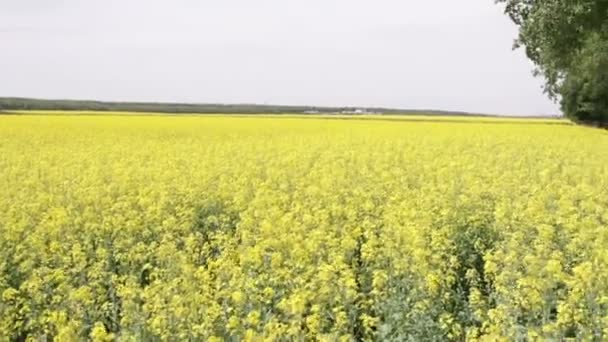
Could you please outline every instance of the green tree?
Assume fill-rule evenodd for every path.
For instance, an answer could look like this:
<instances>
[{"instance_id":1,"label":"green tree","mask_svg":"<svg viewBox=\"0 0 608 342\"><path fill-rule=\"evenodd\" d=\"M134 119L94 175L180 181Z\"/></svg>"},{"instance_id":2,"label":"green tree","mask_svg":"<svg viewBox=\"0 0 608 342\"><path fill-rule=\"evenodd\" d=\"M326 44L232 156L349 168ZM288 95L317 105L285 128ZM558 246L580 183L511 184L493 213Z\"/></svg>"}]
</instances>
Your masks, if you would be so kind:
<instances>
[{"instance_id":1,"label":"green tree","mask_svg":"<svg viewBox=\"0 0 608 342\"><path fill-rule=\"evenodd\" d=\"M553 100L561 98L562 109L567 116L575 120L586 121L608 122L608 81L606 77L606 49L608 45L608 0L496 0L505 4L505 12L519 27L519 34L514 47L524 47L527 55L537 66L535 73L545 77L545 90Z\"/></svg>"}]
</instances>

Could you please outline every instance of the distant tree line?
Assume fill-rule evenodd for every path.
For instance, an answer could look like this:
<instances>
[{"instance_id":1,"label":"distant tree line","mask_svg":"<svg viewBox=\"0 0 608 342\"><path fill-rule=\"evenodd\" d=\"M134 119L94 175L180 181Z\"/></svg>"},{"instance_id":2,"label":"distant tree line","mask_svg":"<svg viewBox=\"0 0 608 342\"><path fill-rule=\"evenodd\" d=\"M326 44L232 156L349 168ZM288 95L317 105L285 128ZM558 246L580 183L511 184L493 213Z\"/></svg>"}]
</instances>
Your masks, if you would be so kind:
<instances>
[{"instance_id":1,"label":"distant tree line","mask_svg":"<svg viewBox=\"0 0 608 342\"><path fill-rule=\"evenodd\" d=\"M608 0L496 0L505 5L505 11L519 27L519 35L514 47L523 47L527 55L537 66L536 74L545 77L545 89L551 98L560 101L564 114L575 121L608 125Z\"/></svg>"},{"instance_id":2,"label":"distant tree line","mask_svg":"<svg viewBox=\"0 0 608 342\"><path fill-rule=\"evenodd\" d=\"M452 116L463 115L471 115L470 113L449 111L431 110L414 110L373 107L329 107L274 105L244 104L199 104L177 103L133 102L111 102L75 100L54 100L8 97L0 98L0 110L8 111L15 110L50 110L73 111L112 111L166 113L196 113L205 114L220 113L243 114L267 114L330 113L355 112L358 108L362 114L370 113L385 114L413 114L436 115L448 115Z\"/></svg>"},{"instance_id":3,"label":"distant tree line","mask_svg":"<svg viewBox=\"0 0 608 342\"><path fill-rule=\"evenodd\" d=\"M0 98L0 108L7 111L14 110L50 110L73 111L114 111L137 112L180 113L285 113L300 112L312 110L325 111L331 109L300 106L284 106L241 104L198 104L176 103L134 102L109 102L82 100L54 100L23 98L11 97L13 98Z\"/></svg>"}]
</instances>

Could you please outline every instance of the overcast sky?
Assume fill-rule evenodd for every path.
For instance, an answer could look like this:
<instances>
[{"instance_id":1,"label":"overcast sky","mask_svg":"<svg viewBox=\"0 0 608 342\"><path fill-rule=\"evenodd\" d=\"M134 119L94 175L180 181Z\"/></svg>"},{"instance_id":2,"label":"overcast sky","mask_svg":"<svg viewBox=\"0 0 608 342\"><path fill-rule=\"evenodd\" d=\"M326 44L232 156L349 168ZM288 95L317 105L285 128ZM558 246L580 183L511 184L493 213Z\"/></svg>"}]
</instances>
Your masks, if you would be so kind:
<instances>
[{"instance_id":1,"label":"overcast sky","mask_svg":"<svg viewBox=\"0 0 608 342\"><path fill-rule=\"evenodd\" d=\"M558 114L557 106L547 99L540 88L541 81L531 76L532 66L521 51L510 50L517 29L491 0L203 0L0 0L0 96L16 96L108 100L382 106L427 109L437 109L521 115Z\"/></svg>"}]
</instances>

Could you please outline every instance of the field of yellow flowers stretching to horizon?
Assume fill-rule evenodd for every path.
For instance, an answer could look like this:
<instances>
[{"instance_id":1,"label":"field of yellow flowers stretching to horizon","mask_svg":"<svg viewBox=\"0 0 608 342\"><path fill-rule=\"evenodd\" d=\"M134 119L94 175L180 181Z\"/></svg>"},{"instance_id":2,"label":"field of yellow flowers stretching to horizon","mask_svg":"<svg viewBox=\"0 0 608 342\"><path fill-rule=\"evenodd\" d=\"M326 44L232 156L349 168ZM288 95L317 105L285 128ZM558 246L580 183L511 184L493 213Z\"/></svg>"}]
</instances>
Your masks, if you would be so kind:
<instances>
[{"instance_id":1,"label":"field of yellow flowers stretching to horizon","mask_svg":"<svg viewBox=\"0 0 608 342\"><path fill-rule=\"evenodd\" d=\"M42 115L0 115L0 341L113 341L289 341L294 340L463 341L608 340L608 132L559 122L492 120L361 120L285 117Z\"/></svg>"}]
</instances>

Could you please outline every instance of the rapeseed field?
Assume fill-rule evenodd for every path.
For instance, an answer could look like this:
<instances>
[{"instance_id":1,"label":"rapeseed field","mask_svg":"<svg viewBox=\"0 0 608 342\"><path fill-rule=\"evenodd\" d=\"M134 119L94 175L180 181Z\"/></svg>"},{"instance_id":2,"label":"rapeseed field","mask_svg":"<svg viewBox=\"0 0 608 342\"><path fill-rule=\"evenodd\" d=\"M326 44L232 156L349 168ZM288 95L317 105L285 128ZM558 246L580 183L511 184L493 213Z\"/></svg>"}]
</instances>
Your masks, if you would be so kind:
<instances>
[{"instance_id":1,"label":"rapeseed field","mask_svg":"<svg viewBox=\"0 0 608 342\"><path fill-rule=\"evenodd\" d=\"M425 341L608 340L608 132L544 120L487 120L483 122L347 120L290 117L118 116L91 116L23 115L0 116L0 341L63 341L262 341L355 341L366 340Z\"/></svg>"}]
</instances>

